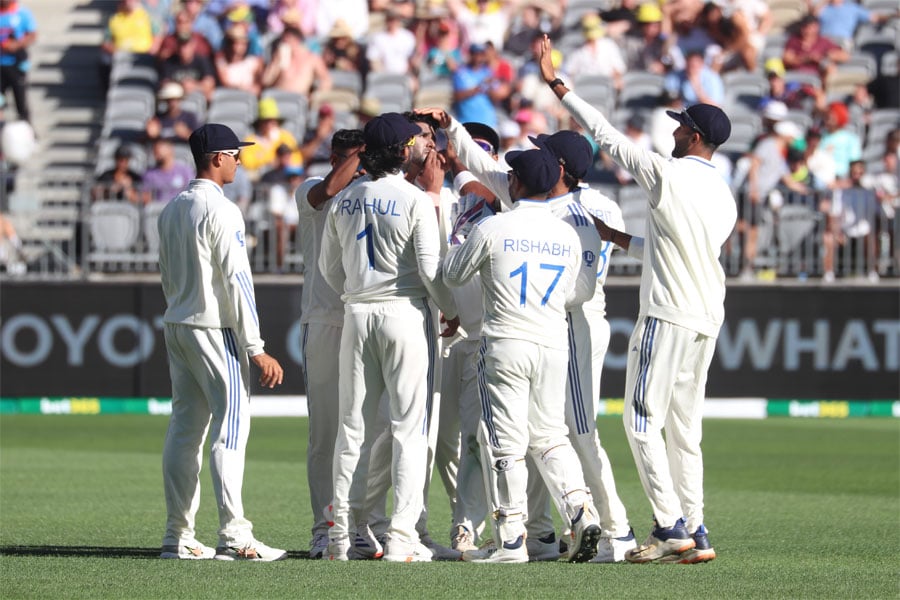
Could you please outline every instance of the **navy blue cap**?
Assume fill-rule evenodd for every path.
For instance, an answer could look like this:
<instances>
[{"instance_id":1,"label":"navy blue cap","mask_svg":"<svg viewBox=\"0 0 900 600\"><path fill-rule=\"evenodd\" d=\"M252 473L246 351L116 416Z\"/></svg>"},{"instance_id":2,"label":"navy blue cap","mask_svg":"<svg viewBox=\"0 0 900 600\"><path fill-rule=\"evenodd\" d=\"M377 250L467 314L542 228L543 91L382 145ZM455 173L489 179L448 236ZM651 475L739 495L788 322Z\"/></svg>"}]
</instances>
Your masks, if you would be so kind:
<instances>
[{"instance_id":1,"label":"navy blue cap","mask_svg":"<svg viewBox=\"0 0 900 600\"><path fill-rule=\"evenodd\" d=\"M731 122L725 113L719 108L715 106L701 103L692 106L680 112L666 111L667 115L684 125L698 132L708 143L718 146L725 142L731 134Z\"/></svg>"},{"instance_id":2,"label":"navy blue cap","mask_svg":"<svg viewBox=\"0 0 900 600\"><path fill-rule=\"evenodd\" d=\"M394 112L388 112L374 118L365 124L363 132L367 149L378 149L405 143L411 138L419 134L421 130L417 124L411 122L402 114Z\"/></svg>"},{"instance_id":3,"label":"navy blue cap","mask_svg":"<svg viewBox=\"0 0 900 600\"><path fill-rule=\"evenodd\" d=\"M579 180L586 175L593 161L593 149L587 139L582 135L574 131L563 130L551 135L543 134L528 137L538 148L545 148L556 157L566 173Z\"/></svg>"},{"instance_id":4,"label":"navy blue cap","mask_svg":"<svg viewBox=\"0 0 900 600\"><path fill-rule=\"evenodd\" d=\"M208 123L200 127L192 132L189 138L189 143L191 151L194 156L228 150L238 149L245 146L253 145L255 142L242 142L228 126L216 123Z\"/></svg>"},{"instance_id":5,"label":"navy blue cap","mask_svg":"<svg viewBox=\"0 0 900 600\"><path fill-rule=\"evenodd\" d=\"M500 139L498 134L494 129L487 125L479 122L467 122L463 124L463 126L471 136L471 137L484 140L491 144L494 154L499 153Z\"/></svg>"},{"instance_id":6,"label":"navy blue cap","mask_svg":"<svg viewBox=\"0 0 900 600\"><path fill-rule=\"evenodd\" d=\"M549 192L559 180L560 176L559 163L556 157L546 149L535 149L522 151L511 151L506 153L505 159L521 183L531 192L537 194L543 194Z\"/></svg>"}]
</instances>

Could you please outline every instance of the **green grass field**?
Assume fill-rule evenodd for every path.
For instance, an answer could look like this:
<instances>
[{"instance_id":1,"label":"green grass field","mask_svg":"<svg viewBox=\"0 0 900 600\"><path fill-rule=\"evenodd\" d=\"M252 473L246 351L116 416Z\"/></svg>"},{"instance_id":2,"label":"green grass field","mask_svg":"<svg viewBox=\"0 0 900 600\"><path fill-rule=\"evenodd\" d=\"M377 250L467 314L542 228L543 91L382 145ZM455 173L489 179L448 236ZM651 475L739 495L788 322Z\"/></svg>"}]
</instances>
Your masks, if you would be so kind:
<instances>
[{"instance_id":1,"label":"green grass field","mask_svg":"<svg viewBox=\"0 0 900 600\"><path fill-rule=\"evenodd\" d=\"M0 596L4 598L451 598L456 600L478 598L900 598L900 421L893 419L824 420L773 419L762 421L709 420L705 423L706 519L719 559L705 565L599 565L581 564L475 565L466 563L388 564L377 562L332 563L305 559L311 519L305 480L306 418L255 419L250 439L244 495L246 510L261 541L293 551L288 561L262 564L209 561L165 561L156 559L165 520L160 461L166 418L142 416L15 416L0 419ZM651 517L618 419L602 418L599 428L616 470L618 486L639 539L646 535ZM207 470L202 473L204 491L197 536L207 544L215 544L216 517ZM450 509L437 479L431 493L431 532L446 544Z\"/></svg>"}]
</instances>

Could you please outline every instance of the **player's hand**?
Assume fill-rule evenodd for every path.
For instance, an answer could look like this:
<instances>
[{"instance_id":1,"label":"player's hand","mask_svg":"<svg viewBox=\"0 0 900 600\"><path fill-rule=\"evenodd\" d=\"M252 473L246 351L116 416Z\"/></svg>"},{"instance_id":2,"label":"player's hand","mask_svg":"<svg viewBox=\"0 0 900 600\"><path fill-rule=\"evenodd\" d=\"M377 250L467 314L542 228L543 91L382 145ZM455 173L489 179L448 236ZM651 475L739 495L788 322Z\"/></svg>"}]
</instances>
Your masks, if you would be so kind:
<instances>
[{"instance_id":1,"label":"player's hand","mask_svg":"<svg viewBox=\"0 0 900 600\"><path fill-rule=\"evenodd\" d=\"M263 353L251 357L252 362L262 371L259 380L260 385L264 387L273 388L277 385L281 384L283 380L283 370L279 362L273 357L265 353Z\"/></svg>"},{"instance_id":2,"label":"player's hand","mask_svg":"<svg viewBox=\"0 0 900 600\"><path fill-rule=\"evenodd\" d=\"M440 193L444 177L444 172L442 166L442 158L437 151L432 150L426 155L422 170L417 178L419 182L427 192Z\"/></svg>"},{"instance_id":3,"label":"player's hand","mask_svg":"<svg viewBox=\"0 0 900 600\"><path fill-rule=\"evenodd\" d=\"M451 117L444 109L435 107L427 107L425 108L415 109L415 113L419 114L428 115L436 120L441 128L446 128L450 126L451 122Z\"/></svg>"},{"instance_id":4,"label":"player's hand","mask_svg":"<svg viewBox=\"0 0 900 600\"><path fill-rule=\"evenodd\" d=\"M459 315L447 320L442 314L441 318L441 322L445 324L446 326L439 336L447 338L454 336L457 331L459 327L460 323Z\"/></svg>"},{"instance_id":5,"label":"player's hand","mask_svg":"<svg viewBox=\"0 0 900 600\"><path fill-rule=\"evenodd\" d=\"M603 241L612 241L614 230L607 225L604 221L593 215L591 215L595 226L600 236Z\"/></svg>"},{"instance_id":6,"label":"player's hand","mask_svg":"<svg viewBox=\"0 0 900 600\"><path fill-rule=\"evenodd\" d=\"M552 81L557 78L555 70L552 61L552 49L549 37L545 34L541 43L540 66L541 74L545 82L549 84Z\"/></svg>"}]
</instances>

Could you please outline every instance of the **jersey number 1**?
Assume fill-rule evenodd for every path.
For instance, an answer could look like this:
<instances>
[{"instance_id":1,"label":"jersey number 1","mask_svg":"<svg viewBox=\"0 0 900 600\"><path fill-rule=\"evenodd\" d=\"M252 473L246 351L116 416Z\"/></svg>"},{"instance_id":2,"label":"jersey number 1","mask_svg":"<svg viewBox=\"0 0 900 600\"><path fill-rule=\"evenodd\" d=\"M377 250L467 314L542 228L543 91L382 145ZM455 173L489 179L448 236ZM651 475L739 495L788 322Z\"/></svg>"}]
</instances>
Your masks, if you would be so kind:
<instances>
[{"instance_id":1,"label":"jersey number 1","mask_svg":"<svg viewBox=\"0 0 900 600\"><path fill-rule=\"evenodd\" d=\"M372 234L372 224L368 223L364 229L364 230L357 234L356 239L359 240L365 238L366 251L368 262L369 270L373 270L375 267L374 244L374 237Z\"/></svg>"},{"instance_id":2,"label":"jersey number 1","mask_svg":"<svg viewBox=\"0 0 900 600\"><path fill-rule=\"evenodd\" d=\"M546 305L551 295L565 269L565 265L540 263L540 269L545 270L555 271L556 274L546 291L541 301L541 306ZM523 308L526 304L527 279L528 275L528 262L523 262L520 266L508 275L512 278L521 275L520 296L519 303Z\"/></svg>"}]
</instances>

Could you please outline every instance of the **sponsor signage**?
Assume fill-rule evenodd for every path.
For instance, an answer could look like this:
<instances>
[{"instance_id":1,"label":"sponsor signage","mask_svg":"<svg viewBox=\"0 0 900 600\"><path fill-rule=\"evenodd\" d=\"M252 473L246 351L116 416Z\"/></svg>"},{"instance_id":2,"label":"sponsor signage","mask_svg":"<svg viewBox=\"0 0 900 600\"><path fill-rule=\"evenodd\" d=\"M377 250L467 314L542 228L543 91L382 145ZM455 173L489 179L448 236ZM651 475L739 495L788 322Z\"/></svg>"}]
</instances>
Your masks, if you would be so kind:
<instances>
[{"instance_id":1,"label":"sponsor signage","mask_svg":"<svg viewBox=\"0 0 900 600\"><path fill-rule=\"evenodd\" d=\"M897 290L886 287L821 287L793 286L730 287L726 302L726 321L720 333L707 387L707 396L717 398L789 398L797 400L897 400L900 396L900 319ZM164 300L158 283L3 283L0 307L0 393L4 397L167 397L171 394L163 334ZM277 357L285 368L285 384L272 392L255 387L254 394L303 394L299 313L301 285L256 284L257 304L267 351ZM611 327L611 341L604 368L601 397L622 397L629 339L638 311L637 286L610 285L607 289L608 316Z\"/></svg>"}]
</instances>

